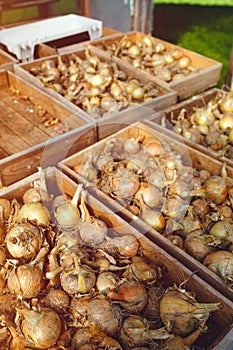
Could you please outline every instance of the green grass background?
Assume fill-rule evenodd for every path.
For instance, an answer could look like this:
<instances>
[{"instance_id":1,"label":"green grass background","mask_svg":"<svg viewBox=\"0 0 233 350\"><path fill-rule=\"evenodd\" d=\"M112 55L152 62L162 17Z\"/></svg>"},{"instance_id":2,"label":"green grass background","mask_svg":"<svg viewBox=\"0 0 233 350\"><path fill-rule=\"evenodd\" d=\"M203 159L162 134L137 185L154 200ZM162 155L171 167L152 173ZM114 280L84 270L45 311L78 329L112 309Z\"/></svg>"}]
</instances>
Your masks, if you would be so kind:
<instances>
[{"instance_id":1,"label":"green grass background","mask_svg":"<svg viewBox=\"0 0 233 350\"><path fill-rule=\"evenodd\" d=\"M180 46L191 50L223 63L223 65L221 76L217 86L221 88L223 86L229 62L231 50L233 43L233 7L226 6L222 7L215 6L211 7L186 5L154 5L154 18L153 35L176 44Z\"/></svg>"}]
</instances>

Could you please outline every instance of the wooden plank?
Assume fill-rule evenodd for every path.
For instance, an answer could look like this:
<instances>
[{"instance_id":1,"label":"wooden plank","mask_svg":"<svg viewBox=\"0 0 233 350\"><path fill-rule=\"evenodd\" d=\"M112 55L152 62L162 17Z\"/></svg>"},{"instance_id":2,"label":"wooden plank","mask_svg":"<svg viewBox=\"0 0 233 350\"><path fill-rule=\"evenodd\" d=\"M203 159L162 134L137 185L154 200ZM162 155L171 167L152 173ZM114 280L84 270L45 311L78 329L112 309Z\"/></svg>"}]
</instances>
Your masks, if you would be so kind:
<instances>
[{"instance_id":1,"label":"wooden plank","mask_svg":"<svg viewBox=\"0 0 233 350\"><path fill-rule=\"evenodd\" d=\"M26 141L30 146L32 146L36 144L47 140L48 139L48 135L44 133L37 127L31 123L26 119L19 113L17 112L9 106L6 106L1 100L0 103L0 114L2 123L3 123L17 135L22 138L22 140Z\"/></svg>"},{"instance_id":2,"label":"wooden plank","mask_svg":"<svg viewBox=\"0 0 233 350\"><path fill-rule=\"evenodd\" d=\"M43 122L46 118L52 120L53 117L46 112L46 111L42 109L42 115L40 116L39 107L27 100L27 96L24 95L20 98L16 96L12 95L12 93L10 89L4 91L0 90L0 95L1 99L7 106L7 108L12 110L18 115L18 119L22 120L22 123L28 124L28 126L30 122L32 128L37 129L37 134L41 136L40 141L38 138L37 143L42 142L49 138L50 136L54 135L55 131L54 127L48 127L44 126ZM31 145L35 145L34 141ZM22 98L25 96L25 100ZM20 127L20 123L18 126Z\"/></svg>"},{"instance_id":3,"label":"wooden plank","mask_svg":"<svg viewBox=\"0 0 233 350\"><path fill-rule=\"evenodd\" d=\"M227 70L227 72L225 80L226 89L232 89L233 91L233 46L232 46L229 62Z\"/></svg>"},{"instance_id":4,"label":"wooden plank","mask_svg":"<svg viewBox=\"0 0 233 350\"><path fill-rule=\"evenodd\" d=\"M0 119L0 128L1 132L0 137L0 148L3 148L6 153L10 155L21 151L31 146L20 137L18 136L4 124L3 124Z\"/></svg>"},{"instance_id":5,"label":"wooden plank","mask_svg":"<svg viewBox=\"0 0 233 350\"><path fill-rule=\"evenodd\" d=\"M8 155L3 148L0 148L0 159L2 159L8 156Z\"/></svg>"},{"instance_id":6,"label":"wooden plank","mask_svg":"<svg viewBox=\"0 0 233 350\"><path fill-rule=\"evenodd\" d=\"M138 31L144 33L151 33L152 28L152 24L153 4L153 0L134 0L134 7L132 25L132 30Z\"/></svg>"}]
</instances>

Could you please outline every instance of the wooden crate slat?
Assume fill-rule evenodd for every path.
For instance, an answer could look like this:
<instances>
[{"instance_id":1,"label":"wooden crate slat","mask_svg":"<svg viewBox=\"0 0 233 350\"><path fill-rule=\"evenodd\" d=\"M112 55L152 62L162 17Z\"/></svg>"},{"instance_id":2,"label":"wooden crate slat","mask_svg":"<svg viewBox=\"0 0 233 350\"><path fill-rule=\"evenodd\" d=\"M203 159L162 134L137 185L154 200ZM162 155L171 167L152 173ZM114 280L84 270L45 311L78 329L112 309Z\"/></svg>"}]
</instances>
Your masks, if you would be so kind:
<instances>
[{"instance_id":1,"label":"wooden crate slat","mask_svg":"<svg viewBox=\"0 0 233 350\"><path fill-rule=\"evenodd\" d=\"M21 151L30 146L27 142L23 141L22 138L13 133L12 130L11 130L2 123L0 119L0 128L1 132L0 139L0 147L8 154L13 154Z\"/></svg>"},{"instance_id":2,"label":"wooden crate slat","mask_svg":"<svg viewBox=\"0 0 233 350\"><path fill-rule=\"evenodd\" d=\"M39 143L47 140L48 136L37 127L31 123L26 119L19 113L14 110L10 107L5 105L2 106L2 102L1 100L0 109L1 121L10 129L17 135L27 142L30 146L32 146Z\"/></svg>"}]
</instances>

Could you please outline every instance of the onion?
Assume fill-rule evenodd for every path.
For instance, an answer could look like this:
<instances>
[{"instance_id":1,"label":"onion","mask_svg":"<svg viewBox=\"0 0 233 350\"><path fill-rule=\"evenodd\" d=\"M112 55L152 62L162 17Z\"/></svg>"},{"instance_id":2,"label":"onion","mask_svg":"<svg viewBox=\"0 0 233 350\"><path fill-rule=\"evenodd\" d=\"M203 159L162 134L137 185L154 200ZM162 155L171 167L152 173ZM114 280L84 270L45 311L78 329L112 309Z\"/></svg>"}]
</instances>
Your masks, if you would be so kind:
<instances>
[{"instance_id":1,"label":"onion","mask_svg":"<svg viewBox=\"0 0 233 350\"><path fill-rule=\"evenodd\" d=\"M128 169L120 169L117 173L113 175L112 180L112 191L114 195L118 198L129 198L133 196L137 191L139 188L140 182L138 176L132 172Z\"/></svg>"},{"instance_id":2,"label":"onion","mask_svg":"<svg viewBox=\"0 0 233 350\"><path fill-rule=\"evenodd\" d=\"M101 293L105 293L116 288L120 280L118 276L114 273L109 271L106 271L99 273L96 280L96 287L97 291Z\"/></svg>"},{"instance_id":3,"label":"onion","mask_svg":"<svg viewBox=\"0 0 233 350\"><path fill-rule=\"evenodd\" d=\"M38 189L35 188L31 188L27 190L24 194L22 198L24 203L26 204L32 202L40 202L41 200L41 196Z\"/></svg>"},{"instance_id":4,"label":"onion","mask_svg":"<svg viewBox=\"0 0 233 350\"><path fill-rule=\"evenodd\" d=\"M159 340L166 339L172 337L172 335L168 333L164 327L159 329L149 329L149 323L144 317L133 315L126 318L123 322L122 326L120 330L120 339L127 348L134 346L146 345L152 342L152 340Z\"/></svg>"},{"instance_id":5,"label":"onion","mask_svg":"<svg viewBox=\"0 0 233 350\"><path fill-rule=\"evenodd\" d=\"M205 259L203 263L206 267L218 275L227 283L228 283L232 284L233 280L233 253L229 251L223 250L219 251L217 251L209 253Z\"/></svg>"},{"instance_id":6,"label":"onion","mask_svg":"<svg viewBox=\"0 0 233 350\"><path fill-rule=\"evenodd\" d=\"M189 56L185 56L181 57L178 61L178 62L180 69L186 69L190 68L191 60Z\"/></svg>"},{"instance_id":7,"label":"onion","mask_svg":"<svg viewBox=\"0 0 233 350\"><path fill-rule=\"evenodd\" d=\"M74 320L80 322L83 326L87 320L87 313L88 305L91 299L89 296L85 296L77 298L74 296L71 300L69 308Z\"/></svg>"},{"instance_id":8,"label":"onion","mask_svg":"<svg viewBox=\"0 0 233 350\"><path fill-rule=\"evenodd\" d=\"M131 258L135 256L138 252L138 250L140 245L137 239L134 235L129 234L125 234L125 235L115 237L111 240L111 244L118 249L117 250L117 251L121 258Z\"/></svg>"},{"instance_id":9,"label":"onion","mask_svg":"<svg viewBox=\"0 0 233 350\"><path fill-rule=\"evenodd\" d=\"M83 198L83 196L81 196L81 202L80 207L82 218L82 223L80 224L79 231L80 236L83 242L88 245L93 246L97 245L103 242L106 238L108 230L107 226L103 220L93 217L91 217L89 213Z\"/></svg>"},{"instance_id":10,"label":"onion","mask_svg":"<svg viewBox=\"0 0 233 350\"><path fill-rule=\"evenodd\" d=\"M132 138L128 138L130 139L125 140L124 145L124 150L129 153L132 154L136 154L140 151L141 147L141 145L139 141L140 139L136 138L138 139Z\"/></svg>"},{"instance_id":11,"label":"onion","mask_svg":"<svg viewBox=\"0 0 233 350\"><path fill-rule=\"evenodd\" d=\"M62 326L60 318L56 312L48 308L42 308L38 311L31 310L25 308L21 309L16 309L22 318L22 322L21 327L23 334L30 345L37 348L42 349L47 349L56 343L59 338L61 331Z\"/></svg>"},{"instance_id":12,"label":"onion","mask_svg":"<svg viewBox=\"0 0 233 350\"><path fill-rule=\"evenodd\" d=\"M26 299L36 297L44 286L42 264L37 264L30 263L21 265L13 269L9 274L7 281L7 285L10 291L14 295L19 295Z\"/></svg>"},{"instance_id":13,"label":"onion","mask_svg":"<svg viewBox=\"0 0 233 350\"><path fill-rule=\"evenodd\" d=\"M218 221L212 224L212 225L209 230L209 234L220 240L223 246L223 247L229 244L229 243L233 243L233 228L231 224L226 220L221 220L223 221Z\"/></svg>"},{"instance_id":14,"label":"onion","mask_svg":"<svg viewBox=\"0 0 233 350\"><path fill-rule=\"evenodd\" d=\"M172 218L176 220L178 220L182 219L186 212L188 205L184 200L178 197L174 197L168 198L170 197L166 198L164 204L162 208L162 214L167 217Z\"/></svg>"},{"instance_id":15,"label":"onion","mask_svg":"<svg viewBox=\"0 0 233 350\"><path fill-rule=\"evenodd\" d=\"M142 199L145 204L150 208L158 208L162 203L163 199L161 190L152 184L145 182L143 182L141 181L139 189L136 193L134 197L140 199Z\"/></svg>"},{"instance_id":16,"label":"onion","mask_svg":"<svg viewBox=\"0 0 233 350\"><path fill-rule=\"evenodd\" d=\"M116 350L123 350L120 344L113 338L109 336L97 329L91 326L86 326L78 329L75 333L72 340L72 345L76 348L74 349L91 350L107 349Z\"/></svg>"},{"instance_id":17,"label":"onion","mask_svg":"<svg viewBox=\"0 0 233 350\"><path fill-rule=\"evenodd\" d=\"M146 45L148 47L153 47L153 40L150 34L149 35L145 35L142 39L142 43Z\"/></svg>"},{"instance_id":18,"label":"onion","mask_svg":"<svg viewBox=\"0 0 233 350\"><path fill-rule=\"evenodd\" d=\"M215 119L213 113L207 109L205 108L198 108L195 112L193 116L196 123L201 126L211 126Z\"/></svg>"},{"instance_id":19,"label":"onion","mask_svg":"<svg viewBox=\"0 0 233 350\"><path fill-rule=\"evenodd\" d=\"M165 237L176 246L182 249L183 249L184 245L184 241L183 240L179 235L170 234L167 236Z\"/></svg>"},{"instance_id":20,"label":"onion","mask_svg":"<svg viewBox=\"0 0 233 350\"><path fill-rule=\"evenodd\" d=\"M31 203L24 204L19 210L17 217L17 222L28 221L32 223L34 223L39 226L48 226L50 222L50 216L48 211L46 207L40 202L29 202Z\"/></svg>"},{"instance_id":21,"label":"onion","mask_svg":"<svg viewBox=\"0 0 233 350\"><path fill-rule=\"evenodd\" d=\"M171 50L170 53L174 59L178 60L179 59L183 56L183 54L182 50L178 48L175 48Z\"/></svg>"},{"instance_id":22,"label":"onion","mask_svg":"<svg viewBox=\"0 0 233 350\"><path fill-rule=\"evenodd\" d=\"M147 143L144 146L144 151L150 154L150 155L155 157L160 156L167 153L162 143L157 139Z\"/></svg>"},{"instance_id":23,"label":"onion","mask_svg":"<svg viewBox=\"0 0 233 350\"><path fill-rule=\"evenodd\" d=\"M78 202L80 194L82 189L82 184L78 185L72 200L68 200L64 201L65 200L61 199L61 202L57 201L58 202L55 207L54 205L55 210L54 214L57 222L60 227L64 229L68 229L73 228L78 224L80 217L80 213L78 208L77 207Z\"/></svg>"},{"instance_id":24,"label":"onion","mask_svg":"<svg viewBox=\"0 0 233 350\"><path fill-rule=\"evenodd\" d=\"M166 48L165 44L161 42L157 42L155 45L155 52L157 53L161 53L166 50Z\"/></svg>"},{"instance_id":25,"label":"onion","mask_svg":"<svg viewBox=\"0 0 233 350\"><path fill-rule=\"evenodd\" d=\"M5 222L9 218L11 211L11 204L9 200L4 198L0 198L0 224L6 223Z\"/></svg>"},{"instance_id":26,"label":"onion","mask_svg":"<svg viewBox=\"0 0 233 350\"><path fill-rule=\"evenodd\" d=\"M57 311L60 313L65 311L69 306L70 302L70 299L68 295L64 290L60 289L56 289L50 288L48 292L44 298L42 300L41 298L41 303L46 307Z\"/></svg>"},{"instance_id":27,"label":"onion","mask_svg":"<svg viewBox=\"0 0 233 350\"><path fill-rule=\"evenodd\" d=\"M20 259L21 258L28 260L35 257L39 251L41 247L43 242L43 238L41 232L39 228L29 223L23 223L13 226L7 233L5 239L7 248L12 257Z\"/></svg>"},{"instance_id":28,"label":"onion","mask_svg":"<svg viewBox=\"0 0 233 350\"><path fill-rule=\"evenodd\" d=\"M198 303L193 296L190 295L186 292L180 291L176 286L167 289L160 301L160 316L164 324L170 332L183 336L187 335L198 327L203 328L211 312L219 310L221 303Z\"/></svg>"},{"instance_id":29,"label":"onion","mask_svg":"<svg viewBox=\"0 0 233 350\"><path fill-rule=\"evenodd\" d=\"M190 196L196 196L203 197L210 200L216 204L220 204L226 199L228 191L226 182L224 178L220 176L214 175L212 175L212 176L208 178L200 189L196 189L192 191L191 192Z\"/></svg>"},{"instance_id":30,"label":"onion","mask_svg":"<svg viewBox=\"0 0 233 350\"><path fill-rule=\"evenodd\" d=\"M199 261L201 261L202 262L209 252L209 249L207 245L206 246L205 238L204 234L202 230L198 230L191 232L186 238L184 244L184 248L188 254L189 254Z\"/></svg>"},{"instance_id":31,"label":"onion","mask_svg":"<svg viewBox=\"0 0 233 350\"><path fill-rule=\"evenodd\" d=\"M152 267L142 258L142 257L136 256L132 258L132 263L131 263L123 274L123 277L127 278L128 280L133 279L139 281L148 285L150 285L154 283L161 277L160 270Z\"/></svg>"},{"instance_id":32,"label":"onion","mask_svg":"<svg viewBox=\"0 0 233 350\"><path fill-rule=\"evenodd\" d=\"M136 100L139 100L143 99L143 98L145 94L145 89L142 87L139 87L135 88L132 92L132 98Z\"/></svg>"},{"instance_id":33,"label":"onion","mask_svg":"<svg viewBox=\"0 0 233 350\"><path fill-rule=\"evenodd\" d=\"M177 179L169 185L169 193L172 193L173 195L177 195L181 197L182 198L188 198L190 194L191 190L191 184L188 184L180 179Z\"/></svg>"},{"instance_id":34,"label":"onion","mask_svg":"<svg viewBox=\"0 0 233 350\"><path fill-rule=\"evenodd\" d=\"M61 285L64 290L70 295L72 295L78 293L84 294L90 292L94 287L96 282L96 278L95 274L90 267L86 266L87 265L83 265L81 266L77 266L73 268L74 269L68 267L68 268L63 270L60 275Z\"/></svg>"},{"instance_id":35,"label":"onion","mask_svg":"<svg viewBox=\"0 0 233 350\"><path fill-rule=\"evenodd\" d=\"M129 312L138 312L142 311L145 306L147 302L147 293L146 289L141 282L135 281L133 280L131 281L129 280L125 281L121 284L114 290L107 293L108 298L109 298L116 301Z\"/></svg>"},{"instance_id":36,"label":"onion","mask_svg":"<svg viewBox=\"0 0 233 350\"><path fill-rule=\"evenodd\" d=\"M105 333L110 336L116 334L120 324L120 314L118 313L116 308L111 303L111 302L106 299L98 298L96 298L89 301L88 305L88 309L87 313L88 321L93 327Z\"/></svg>"},{"instance_id":37,"label":"onion","mask_svg":"<svg viewBox=\"0 0 233 350\"><path fill-rule=\"evenodd\" d=\"M129 55L134 57L139 56L141 52L139 47L135 44L131 45L128 49L128 53Z\"/></svg>"},{"instance_id":38,"label":"onion","mask_svg":"<svg viewBox=\"0 0 233 350\"><path fill-rule=\"evenodd\" d=\"M223 115L220 120L219 123L219 128L222 130L227 130L228 128L233 129L233 112L231 113L230 112L223 114Z\"/></svg>"},{"instance_id":39,"label":"onion","mask_svg":"<svg viewBox=\"0 0 233 350\"><path fill-rule=\"evenodd\" d=\"M205 199L201 198L196 198L198 199L193 200L191 204L192 205L192 209L194 214L199 215L197 216L201 219L205 218L203 217L210 212L210 208Z\"/></svg>"},{"instance_id":40,"label":"onion","mask_svg":"<svg viewBox=\"0 0 233 350\"><path fill-rule=\"evenodd\" d=\"M164 229L166 224L164 216L158 211L157 211L147 208L143 210L140 217L143 221L153 229L159 232L160 232Z\"/></svg>"},{"instance_id":41,"label":"onion","mask_svg":"<svg viewBox=\"0 0 233 350\"><path fill-rule=\"evenodd\" d=\"M222 99L222 100L219 105L219 107L221 111L221 112L225 113L226 112L233 112L233 95L232 91L229 91Z\"/></svg>"}]
</instances>

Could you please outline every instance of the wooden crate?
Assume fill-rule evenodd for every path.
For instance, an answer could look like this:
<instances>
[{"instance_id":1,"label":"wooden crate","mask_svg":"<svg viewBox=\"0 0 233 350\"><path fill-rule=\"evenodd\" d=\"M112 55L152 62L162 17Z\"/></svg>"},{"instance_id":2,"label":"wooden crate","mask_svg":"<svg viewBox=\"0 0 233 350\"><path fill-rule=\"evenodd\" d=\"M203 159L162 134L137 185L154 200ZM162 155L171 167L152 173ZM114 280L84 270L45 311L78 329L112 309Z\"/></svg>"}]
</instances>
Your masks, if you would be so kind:
<instances>
[{"instance_id":1,"label":"wooden crate","mask_svg":"<svg viewBox=\"0 0 233 350\"><path fill-rule=\"evenodd\" d=\"M61 41L59 46L57 47L53 45L50 45L46 43L41 43L36 46L35 49L34 59L36 59L49 56L58 54L62 55L71 53L79 49L84 47L84 43L91 42L99 39L95 39L91 40L90 41L88 33L79 33L81 34L75 36L75 40L72 41L72 43L68 44L65 41ZM108 37L114 34L118 34L121 32L114 29L103 27L103 33L102 38L104 37Z\"/></svg>"},{"instance_id":2,"label":"wooden crate","mask_svg":"<svg viewBox=\"0 0 233 350\"><path fill-rule=\"evenodd\" d=\"M181 138L181 142L185 142L185 144L191 147L195 148L204 153L208 154L210 157L221 160L233 168L233 159L229 158L226 153L224 156L223 150L215 151L209 147L205 146L193 141L183 137L174 131L174 123L170 120L177 121L178 117L183 109L186 111L184 115L185 119L193 114L196 109L200 108L207 107L208 103L215 100L224 97L228 92L215 88L214 88L179 103L175 105L165 109L159 112L151 119L149 124L152 125L155 123L166 127L168 133L172 137L175 135Z\"/></svg>"},{"instance_id":3,"label":"wooden crate","mask_svg":"<svg viewBox=\"0 0 233 350\"><path fill-rule=\"evenodd\" d=\"M158 96L146 101L129 107L119 112L109 114L98 118L92 117L93 121L95 121L99 127L98 138L101 139L107 136L111 133L121 129L124 125L146 118L150 118L154 115L154 111L158 111L176 103L177 99L177 93L164 85L153 82L143 74L134 70L129 66L125 66L124 62L119 62L118 68L127 74L127 76L138 79L144 86L151 83L158 91ZM36 85L67 106L71 107L76 112L81 110L81 108L60 94L56 92L51 88L47 87L36 77L29 71L32 69L37 69L45 61L45 57L32 62L15 65L14 67L15 73L28 81ZM102 61L111 63L111 59L104 52L100 53L94 47L89 50L91 56L97 56ZM86 59L85 49L79 48L81 49L72 53L83 59ZM135 113L137 107L147 108L148 112L151 111L145 115L145 113ZM58 60L58 56L49 56L56 64ZM70 55L61 55L61 60L69 59ZM84 111L87 115L91 116L85 111ZM134 111L129 114L128 111Z\"/></svg>"},{"instance_id":4,"label":"wooden crate","mask_svg":"<svg viewBox=\"0 0 233 350\"><path fill-rule=\"evenodd\" d=\"M6 186L36 171L39 164L53 165L67 156L68 153L76 152L96 141L96 130L95 125L88 116L79 113L75 113L36 87L28 83L10 71L4 70L0 72L0 97L1 95L0 108L1 117L0 124L0 178L1 186Z\"/></svg>"},{"instance_id":5,"label":"wooden crate","mask_svg":"<svg viewBox=\"0 0 233 350\"><path fill-rule=\"evenodd\" d=\"M13 69L13 65L17 63L19 61L11 55L6 52L2 49L0 47L0 68L1 70L4 69L12 70Z\"/></svg>"},{"instance_id":6,"label":"wooden crate","mask_svg":"<svg viewBox=\"0 0 233 350\"><path fill-rule=\"evenodd\" d=\"M130 234L135 236L138 240L141 246L141 254L153 264L162 268L163 274L162 281L165 287L173 286L175 283L178 287L185 281L181 288L194 294L198 302L215 303L221 302L223 308L211 314L207 322L208 329L199 338L197 342L197 346L204 350L217 350L228 349L232 340L233 304L229 300L177 260L155 243L151 241L143 235L135 228L115 213L87 191L85 198L85 202L91 215L98 217L105 221L111 234L118 235ZM61 194L66 194L72 198L77 188L77 183L54 167L49 167L44 169L48 192L54 196ZM34 182L40 179L38 173L35 173L19 181L5 189L0 190L0 198L16 199L20 201L25 191L33 186Z\"/></svg>"},{"instance_id":7,"label":"wooden crate","mask_svg":"<svg viewBox=\"0 0 233 350\"><path fill-rule=\"evenodd\" d=\"M205 90L217 84L218 80L219 80L222 67L222 63L218 62L214 60L197 53L173 44L156 37L154 37L155 42L164 44L167 52L173 49L181 49L184 54L188 56L191 60L191 66L195 69L192 73L185 77L177 80L172 81L165 83L172 89L178 92L178 98L181 100L195 94ZM135 43L142 40L146 35L140 32L132 31L133 32L123 33L118 35L114 34L112 37L95 40L91 44L98 48L107 52L106 45L110 45L114 43L119 44L121 40L123 40L126 35L130 42ZM143 69L137 68L137 70L143 71L146 75L157 81L158 76L151 74ZM113 59L121 59L109 52L109 56ZM131 64L130 61L127 60L127 64Z\"/></svg>"},{"instance_id":8,"label":"wooden crate","mask_svg":"<svg viewBox=\"0 0 233 350\"><path fill-rule=\"evenodd\" d=\"M182 163L194 169L200 170L203 169L210 171L211 174L220 175L222 170L223 165L220 161L213 159L209 156L191 147L187 146L174 136L172 138L165 129L153 123L153 127L148 126L149 122L137 122L83 150L61 161L58 165L61 170L76 181L81 182L97 197L99 198L115 212L122 216L126 220L136 227L148 237L188 267L229 298L233 300L233 291L230 286L225 284L221 278L207 268L200 262L191 256L182 249L176 246L167 239L165 235L161 234L150 227L138 216L134 215L127 209L127 205L121 203L99 189L94 184L87 180L80 170L89 159L96 154L102 154L106 146L111 144L111 140L122 140L133 138L141 137L143 146L148 142L159 139L164 144L169 146L169 148L181 157ZM233 177L233 168L226 166L226 170L229 177ZM186 204L189 203L190 198L187 198Z\"/></svg>"}]
</instances>

